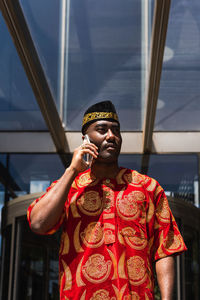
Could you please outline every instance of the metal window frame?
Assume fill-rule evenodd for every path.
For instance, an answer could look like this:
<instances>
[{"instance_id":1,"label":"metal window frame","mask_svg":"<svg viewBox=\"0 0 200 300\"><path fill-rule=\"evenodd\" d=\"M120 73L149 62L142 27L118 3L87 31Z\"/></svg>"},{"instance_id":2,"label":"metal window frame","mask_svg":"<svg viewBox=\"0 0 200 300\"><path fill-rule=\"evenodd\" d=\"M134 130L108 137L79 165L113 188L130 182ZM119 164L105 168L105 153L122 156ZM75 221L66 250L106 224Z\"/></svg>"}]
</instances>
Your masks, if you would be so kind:
<instances>
[{"instance_id":1,"label":"metal window frame","mask_svg":"<svg viewBox=\"0 0 200 300\"><path fill-rule=\"evenodd\" d=\"M68 146L66 138L64 129L58 112L55 104L51 90L49 86L43 69L38 55L22 10L19 1L15 0L1 0L0 5L1 11L14 42L16 48L23 65L32 88L41 111L54 143L57 153L63 153L68 150Z\"/></svg>"},{"instance_id":2,"label":"metal window frame","mask_svg":"<svg viewBox=\"0 0 200 300\"><path fill-rule=\"evenodd\" d=\"M146 102L146 108L144 121L143 132L143 153L150 153L152 149L152 139L154 127L158 97L160 84L162 68L164 52L165 47L166 37L169 15L171 0L157 0L155 2L153 23L152 32L150 52L150 59L149 74L147 83Z\"/></svg>"},{"instance_id":3,"label":"metal window frame","mask_svg":"<svg viewBox=\"0 0 200 300\"><path fill-rule=\"evenodd\" d=\"M56 108L54 100L32 39L28 27L18 0L0 0L0 7L10 32L35 95L48 128L50 132L0 132L0 139L5 141L0 146L0 152L15 153L23 152L42 153L70 153L81 143L81 134L77 132L65 132L62 125L62 121ZM147 79L147 87L144 124L142 132L121 132L124 142L122 146L122 153L136 154L161 153L191 153L200 152L200 142L198 142L200 136L200 132L153 132L154 126L162 67L163 58L168 22L171 0L155 0L154 14L152 30L150 64ZM61 156L63 163L66 164L64 156ZM147 160L147 154L144 159Z\"/></svg>"},{"instance_id":4,"label":"metal window frame","mask_svg":"<svg viewBox=\"0 0 200 300\"><path fill-rule=\"evenodd\" d=\"M50 132L0 132L0 139L4 141L0 146L0 152L15 153L23 152L42 153L46 152L51 153L70 153L81 143L81 135L77 132L65 132L62 125L62 121L56 108L54 100L32 39L28 27L18 0L0 0L0 7L10 32L35 95L48 128ZM191 153L200 152L200 132L153 132L154 126L162 67L163 58L168 22L171 0L155 0L154 14L152 30L150 64L147 79L147 86L144 124L142 132L122 132L122 136L124 141L122 148L122 153L136 154L165 153ZM63 162L66 166L65 156L61 156ZM147 165L147 161L141 165ZM144 159L147 160L147 154Z\"/></svg>"},{"instance_id":5,"label":"metal window frame","mask_svg":"<svg viewBox=\"0 0 200 300\"><path fill-rule=\"evenodd\" d=\"M0 144L0 153L57 153L56 148L49 133L50 132L0 132L0 140L5 141ZM200 132L153 132L152 141L152 145L151 154L183 154L200 153ZM143 154L143 132L122 132L122 145L121 154ZM66 138L68 141L68 150L64 153L72 153L76 147L80 145L82 138L82 134L79 132L65 132Z\"/></svg>"}]
</instances>

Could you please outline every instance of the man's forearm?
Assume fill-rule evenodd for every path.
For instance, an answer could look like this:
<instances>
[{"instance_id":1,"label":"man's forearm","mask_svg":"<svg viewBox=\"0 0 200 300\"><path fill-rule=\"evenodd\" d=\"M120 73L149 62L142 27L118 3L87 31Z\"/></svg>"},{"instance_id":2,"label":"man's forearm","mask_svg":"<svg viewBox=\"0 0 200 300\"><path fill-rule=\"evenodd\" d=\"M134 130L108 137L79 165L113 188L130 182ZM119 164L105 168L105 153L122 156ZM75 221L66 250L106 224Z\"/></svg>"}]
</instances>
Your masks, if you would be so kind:
<instances>
[{"instance_id":1,"label":"man's forearm","mask_svg":"<svg viewBox=\"0 0 200 300\"><path fill-rule=\"evenodd\" d=\"M33 208L31 214L31 227L33 231L37 233L44 234L57 223L62 213L71 185L73 181L77 174L76 170L72 168L68 168L63 175L51 190L42 198L40 200Z\"/></svg>"},{"instance_id":2,"label":"man's forearm","mask_svg":"<svg viewBox=\"0 0 200 300\"><path fill-rule=\"evenodd\" d=\"M157 279L161 294L161 299L164 300L172 300L173 291L174 283L175 272L174 271L174 259L172 256L168 256L157 261L156 264L156 271Z\"/></svg>"},{"instance_id":3,"label":"man's forearm","mask_svg":"<svg viewBox=\"0 0 200 300\"><path fill-rule=\"evenodd\" d=\"M37 233L44 234L56 224L59 220L61 216L71 185L77 174L86 170L88 166L86 162L84 161L83 157L86 153L92 155L93 159L96 159L98 154L98 147L91 143L83 145L86 147L79 146L79 147L75 149L70 166L66 170L63 175L52 189L43 197L40 200L32 209L30 218L32 230Z\"/></svg>"}]
</instances>

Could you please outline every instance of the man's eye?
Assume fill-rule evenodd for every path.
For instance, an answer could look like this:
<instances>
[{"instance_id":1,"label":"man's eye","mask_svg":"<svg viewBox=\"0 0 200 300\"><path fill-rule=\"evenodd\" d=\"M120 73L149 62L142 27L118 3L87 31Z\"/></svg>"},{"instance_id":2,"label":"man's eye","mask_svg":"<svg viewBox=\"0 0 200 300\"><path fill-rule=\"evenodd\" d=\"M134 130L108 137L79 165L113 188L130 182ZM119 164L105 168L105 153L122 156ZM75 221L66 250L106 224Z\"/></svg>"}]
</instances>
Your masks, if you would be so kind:
<instances>
[{"instance_id":1,"label":"man's eye","mask_svg":"<svg viewBox=\"0 0 200 300\"><path fill-rule=\"evenodd\" d=\"M119 134L120 133L120 129L118 128L114 128L113 130L114 134Z\"/></svg>"},{"instance_id":2,"label":"man's eye","mask_svg":"<svg viewBox=\"0 0 200 300\"><path fill-rule=\"evenodd\" d=\"M106 129L104 128L98 128L97 131L101 133L105 133L106 131Z\"/></svg>"}]
</instances>

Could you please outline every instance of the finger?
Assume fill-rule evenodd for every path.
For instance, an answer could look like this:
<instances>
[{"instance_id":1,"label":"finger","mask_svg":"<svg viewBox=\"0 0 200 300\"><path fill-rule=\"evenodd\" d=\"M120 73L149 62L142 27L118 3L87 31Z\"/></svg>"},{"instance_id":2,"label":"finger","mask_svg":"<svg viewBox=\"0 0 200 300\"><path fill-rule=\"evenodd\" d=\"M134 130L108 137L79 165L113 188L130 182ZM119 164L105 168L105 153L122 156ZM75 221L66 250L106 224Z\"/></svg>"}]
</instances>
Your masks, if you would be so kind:
<instances>
[{"instance_id":1,"label":"finger","mask_svg":"<svg viewBox=\"0 0 200 300\"><path fill-rule=\"evenodd\" d=\"M82 155L87 154L89 154L96 159L98 155L98 151L97 153L92 150L88 148L82 148Z\"/></svg>"},{"instance_id":2,"label":"finger","mask_svg":"<svg viewBox=\"0 0 200 300\"><path fill-rule=\"evenodd\" d=\"M86 142L85 142L80 146L83 148L87 146L90 146L96 149L97 151L98 149L98 148L95 144Z\"/></svg>"},{"instance_id":3,"label":"finger","mask_svg":"<svg viewBox=\"0 0 200 300\"><path fill-rule=\"evenodd\" d=\"M81 145L81 150L86 149L88 149L92 151L97 155L98 155L98 150L96 149L98 149L95 145L93 146L92 144L88 144L86 143Z\"/></svg>"}]
</instances>

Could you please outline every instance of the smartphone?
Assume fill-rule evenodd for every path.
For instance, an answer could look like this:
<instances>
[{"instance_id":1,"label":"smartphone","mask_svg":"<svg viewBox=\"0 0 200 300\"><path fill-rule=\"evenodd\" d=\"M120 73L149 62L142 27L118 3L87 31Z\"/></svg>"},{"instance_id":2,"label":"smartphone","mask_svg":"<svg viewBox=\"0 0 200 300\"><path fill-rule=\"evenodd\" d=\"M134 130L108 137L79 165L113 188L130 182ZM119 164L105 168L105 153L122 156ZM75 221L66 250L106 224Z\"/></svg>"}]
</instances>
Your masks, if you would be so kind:
<instances>
[{"instance_id":1,"label":"smartphone","mask_svg":"<svg viewBox=\"0 0 200 300\"><path fill-rule=\"evenodd\" d=\"M84 156L84 160L85 160L89 167L91 167L91 165L93 157L89 154L85 154ZM84 137L83 144L86 143L90 143L90 140L88 135L86 134Z\"/></svg>"}]
</instances>

